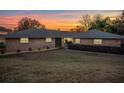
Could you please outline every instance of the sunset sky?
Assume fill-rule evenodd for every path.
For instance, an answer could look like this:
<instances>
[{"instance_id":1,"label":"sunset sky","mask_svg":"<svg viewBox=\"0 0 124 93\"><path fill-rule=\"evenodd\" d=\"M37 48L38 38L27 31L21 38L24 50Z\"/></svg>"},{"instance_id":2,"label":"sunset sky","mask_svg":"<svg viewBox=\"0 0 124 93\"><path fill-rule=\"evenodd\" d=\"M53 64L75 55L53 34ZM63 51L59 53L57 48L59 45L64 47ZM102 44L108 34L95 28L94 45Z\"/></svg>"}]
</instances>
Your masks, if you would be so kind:
<instances>
[{"instance_id":1,"label":"sunset sky","mask_svg":"<svg viewBox=\"0 0 124 93\"><path fill-rule=\"evenodd\" d=\"M18 22L21 18L26 17L32 18L41 21L39 22L45 25L47 29L58 29L58 28L62 30L70 30L70 29L75 27L80 24L78 23L80 22L78 22L81 16L85 14L88 14L92 16L93 15L100 14L104 16L108 16L113 17L121 15L122 11L99 11L79 10L74 10L76 11L72 10L0 10L0 26L5 26L5 27L13 29L15 27L16 27Z\"/></svg>"}]
</instances>

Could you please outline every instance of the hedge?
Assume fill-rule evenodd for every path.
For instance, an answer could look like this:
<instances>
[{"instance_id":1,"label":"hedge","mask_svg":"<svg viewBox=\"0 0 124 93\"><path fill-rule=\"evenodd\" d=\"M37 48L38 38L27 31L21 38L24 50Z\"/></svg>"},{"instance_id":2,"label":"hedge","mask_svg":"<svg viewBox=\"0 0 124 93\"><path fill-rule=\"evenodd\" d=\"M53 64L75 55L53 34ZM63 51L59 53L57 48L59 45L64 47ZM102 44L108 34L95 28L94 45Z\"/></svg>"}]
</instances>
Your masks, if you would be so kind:
<instances>
[{"instance_id":1,"label":"hedge","mask_svg":"<svg viewBox=\"0 0 124 93\"><path fill-rule=\"evenodd\" d=\"M88 51L98 52L111 53L120 54L124 54L124 48L120 47L117 47L105 46L92 45L88 45L74 44L68 44L68 47L66 48L71 49L77 50Z\"/></svg>"},{"instance_id":2,"label":"hedge","mask_svg":"<svg viewBox=\"0 0 124 93\"><path fill-rule=\"evenodd\" d=\"M1 42L0 43L0 49L5 49L5 43Z\"/></svg>"}]
</instances>

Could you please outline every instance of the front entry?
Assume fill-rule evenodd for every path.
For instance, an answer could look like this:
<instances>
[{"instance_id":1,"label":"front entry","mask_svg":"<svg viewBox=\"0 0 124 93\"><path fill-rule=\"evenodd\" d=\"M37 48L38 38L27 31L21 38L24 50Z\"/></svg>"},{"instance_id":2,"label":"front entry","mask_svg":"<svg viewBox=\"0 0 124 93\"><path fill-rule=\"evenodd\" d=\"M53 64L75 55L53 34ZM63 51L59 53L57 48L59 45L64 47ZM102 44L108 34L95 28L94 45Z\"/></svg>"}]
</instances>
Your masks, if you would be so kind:
<instances>
[{"instance_id":1,"label":"front entry","mask_svg":"<svg viewBox=\"0 0 124 93\"><path fill-rule=\"evenodd\" d=\"M61 47L62 45L62 39L60 38L55 38L55 47Z\"/></svg>"},{"instance_id":2,"label":"front entry","mask_svg":"<svg viewBox=\"0 0 124 93\"><path fill-rule=\"evenodd\" d=\"M64 38L64 43L71 43L69 42L73 43L74 42L73 38Z\"/></svg>"}]
</instances>

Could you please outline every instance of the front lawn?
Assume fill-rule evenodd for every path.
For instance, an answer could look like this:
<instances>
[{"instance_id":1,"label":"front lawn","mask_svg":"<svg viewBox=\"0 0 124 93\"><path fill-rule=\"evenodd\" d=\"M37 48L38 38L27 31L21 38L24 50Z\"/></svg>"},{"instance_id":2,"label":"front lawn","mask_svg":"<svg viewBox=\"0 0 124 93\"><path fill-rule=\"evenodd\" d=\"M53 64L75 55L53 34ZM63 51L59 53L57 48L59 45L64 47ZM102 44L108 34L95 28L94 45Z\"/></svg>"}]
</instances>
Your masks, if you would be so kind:
<instances>
[{"instance_id":1,"label":"front lawn","mask_svg":"<svg viewBox=\"0 0 124 93\"><path fill-rule=\"evenodd\" d=\"M74 82L95 82L93 83L100 82L124 82L124 55L120 55L110 54L101 53L78 51L74 50L60 49L62 50L57 50L44 52L32 53L20 54L16 55L2 56L0 58L0 82L42 82L40 83L49 82Z\"/></svg>"}]
</instances>

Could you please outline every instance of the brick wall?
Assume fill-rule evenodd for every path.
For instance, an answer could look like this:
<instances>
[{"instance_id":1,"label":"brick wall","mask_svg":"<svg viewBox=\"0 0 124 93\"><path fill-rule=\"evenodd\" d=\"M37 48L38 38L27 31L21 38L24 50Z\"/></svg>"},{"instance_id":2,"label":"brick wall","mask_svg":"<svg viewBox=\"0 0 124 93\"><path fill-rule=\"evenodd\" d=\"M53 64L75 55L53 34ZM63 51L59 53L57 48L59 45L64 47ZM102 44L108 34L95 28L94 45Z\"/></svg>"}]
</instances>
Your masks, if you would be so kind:
<instances>
[{"instance_id":1,"label":"brick wall","mask_svg":"<svg viewBox=\"0 0 124 93\"><path fill-rule=\"evenodd\" d=\"M43 39L29 39L29 43L20 43L20 39L6 39L6 47L7 51L17 51L18 49L22 51L25 51L26 49L26 51L30 49L28 48L32 48L32 50L38 50L38 48L42 49L45 48L46 50L47 45L50 49L51 48L55 47L55 39L52 39L52 42L47 43L46 41L45 43L45 38L41 38Z\"/></svg>"},{"instance_id":2,"label":"brick wall","mask_svg":"<svg viewBox=\"0 0 124 93\"><path fill-rule=\"evenodd\" d=\"M120 47L121 45L121 40L113 39L102 39L102 44L100 45L107 46L111 46ZM81 39L80 42L81 44L88 45L94 45L94 39Z\"/></svg>"}]
</instances>

